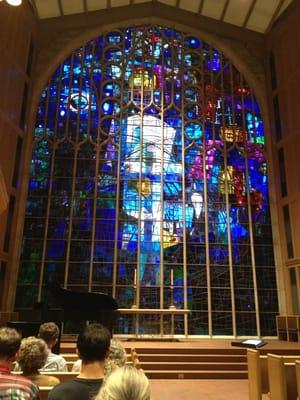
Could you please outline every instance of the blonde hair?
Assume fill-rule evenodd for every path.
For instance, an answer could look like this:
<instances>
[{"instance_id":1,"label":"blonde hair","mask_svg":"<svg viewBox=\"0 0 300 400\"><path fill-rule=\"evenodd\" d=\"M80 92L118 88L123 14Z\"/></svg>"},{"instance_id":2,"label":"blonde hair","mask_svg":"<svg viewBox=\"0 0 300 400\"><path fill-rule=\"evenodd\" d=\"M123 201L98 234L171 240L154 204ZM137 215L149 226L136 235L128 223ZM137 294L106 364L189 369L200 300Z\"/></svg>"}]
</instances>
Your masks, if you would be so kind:
<instances>
[{"instance_id":1,"label":"blonde hair","mask_svg":"<svg viewBox=\"0 0 300 400\"><path fill-rule=\"evenodd\" d=\"M150 385L148 379L142 371L130 366L125 365L113 371L107 378L104 385L102 387L95 400L150 400Z\"/></svg>"},{"instance_id":2,"label":"blonde hair","mask_svg":"<svg viewBox=\"0 0 300 400\"><path fill-rule=\"evenodd\" d=\"M34 337L30 337L22 339L20 348L18 353L17 360L24 374L24 375L28 375L38 373L38 370L44 366L48 356L48 349L46 343L41 339Z\"/></svg>"}]
</instances>

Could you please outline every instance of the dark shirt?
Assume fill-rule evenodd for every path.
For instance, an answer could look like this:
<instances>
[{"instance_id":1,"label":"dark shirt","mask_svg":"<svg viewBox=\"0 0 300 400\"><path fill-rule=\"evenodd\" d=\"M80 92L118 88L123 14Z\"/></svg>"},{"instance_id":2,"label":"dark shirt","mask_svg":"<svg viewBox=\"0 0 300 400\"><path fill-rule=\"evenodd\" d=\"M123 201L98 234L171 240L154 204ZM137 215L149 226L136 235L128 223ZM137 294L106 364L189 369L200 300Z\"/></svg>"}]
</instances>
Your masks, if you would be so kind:
<instances>
[{"instance_id":1,"label":"dark shirt","mask_svg":"<svg viewBox=\"0 0 300 400\"><path fill-rule=\"evenodd\" d=\"M101 379L89 379L75 378L75 379L63 382L55 386L50 392L48 396L48 400L90 400L94 398L97 394L102 384L103 380Z\"/></svg>"}]
</instances>

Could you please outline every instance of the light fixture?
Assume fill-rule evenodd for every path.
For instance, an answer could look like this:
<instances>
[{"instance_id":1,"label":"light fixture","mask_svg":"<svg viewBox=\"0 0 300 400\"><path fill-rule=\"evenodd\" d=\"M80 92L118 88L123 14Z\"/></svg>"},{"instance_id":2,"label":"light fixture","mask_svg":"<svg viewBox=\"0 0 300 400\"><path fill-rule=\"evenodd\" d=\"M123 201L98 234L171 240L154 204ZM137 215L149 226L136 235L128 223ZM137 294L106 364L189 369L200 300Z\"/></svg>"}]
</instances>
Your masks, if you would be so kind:
<instances>
[{"instance_id":1,"label":"light fixture","mask_svg":"<svg viewBox=\"0 0 300 400\"><path fill-rule=\"evenodd\" d=\"M22 0L6 0L6 2L10 5L14 6L18 6L22 4ZM1 1L3 0L0 0Z\"/></svg>"}]
</instances>

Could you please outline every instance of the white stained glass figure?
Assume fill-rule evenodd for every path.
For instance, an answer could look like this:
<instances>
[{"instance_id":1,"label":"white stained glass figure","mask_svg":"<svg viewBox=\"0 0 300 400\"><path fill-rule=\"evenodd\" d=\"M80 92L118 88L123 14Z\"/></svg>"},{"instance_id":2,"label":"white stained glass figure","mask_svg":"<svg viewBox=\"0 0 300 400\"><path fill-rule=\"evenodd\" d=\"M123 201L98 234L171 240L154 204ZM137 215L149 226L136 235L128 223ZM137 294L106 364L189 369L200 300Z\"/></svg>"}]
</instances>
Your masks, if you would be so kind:
<instances>
[{"instance_id":1,"label":"white stained glass figure","mask_svg":"<svg viewBox=\"0 0 300 400\"><path fill-rule=\"evenodd\" d=\"M124 158L124 176L123 209L127 215L136 218L136 223L140 218L140 279L143 279L145 271L145 265L148 263L155 265L155 279L151 279L154 284L158 278L158 266L160 258L161 241L166 239L166 232L161 238L163 216L162 213L162 204L163 200L161 186L164 181L162 175L162 160L164 164L164 175L166 171L181 174L181 166L175 162L172 156L172 148L177 130L165 123L161 126L162 123L160 119L151 115L145 115L142 121L140 115L134 115L127 118L127 128L126 137L123 136L123 143L126 142L126 148ZM129 227L127 226L122 239L122 249L128 244L128 231Z\"/></svg>"},{"instance_id":2,"label":"white stained glass figure","mask_svg":"<svg viewBox=\"0 0 300 400\"><path fill-rule=\"evenodd\" d=\"M191 200L195 210L196 218L198 219L200 216L203 206L203 197L201 193L195 192L191 195Z\"/></svg>"}]
</instances>

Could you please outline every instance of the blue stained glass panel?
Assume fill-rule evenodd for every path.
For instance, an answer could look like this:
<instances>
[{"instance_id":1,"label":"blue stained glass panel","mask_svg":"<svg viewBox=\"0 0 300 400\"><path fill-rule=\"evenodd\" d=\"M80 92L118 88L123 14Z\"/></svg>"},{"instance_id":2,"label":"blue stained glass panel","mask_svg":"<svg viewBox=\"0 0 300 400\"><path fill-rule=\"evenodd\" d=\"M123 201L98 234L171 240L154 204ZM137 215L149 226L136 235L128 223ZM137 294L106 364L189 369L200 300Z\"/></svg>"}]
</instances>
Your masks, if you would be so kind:
<instances>
[{"instance_id":1,"label":"blue stained glass panel","mask_svg":"<svg viewBox=\"0 0 300 400\"><path fill-rule=\"evenodd\" d=\"M196 34L184 33L169 27L146 25L108 31L76 50L58 66L41 94L34 137L19 283L18 305L24 293L31 294L27 282L41 284L42 297L47 295L47 284L55 279L71 288L86 291L88 287L116 294L119 304L129 307L136 300L139 307L167 307L173 303L179 308L190 308L196 318L189 318L186 328L182 318L177 319L177 333L181 335L185 328L191 334L230 335L235 331L243 333L248 320L253 334L270 335L274 333L274 319L277 309L275 270L268 196L268 180L263 120L255 97L243 76L219 50L201 40ZM261 330L256 326L254 294L258 296L260 309L266 313L266 322L260 318ZM133 325L126 316L119 325L126 332L131 332ZM148 318L141 318L139 331L145 333L150 329ZM253 275L258 269L256 289Z\"/></svg>"}]
</instances>

